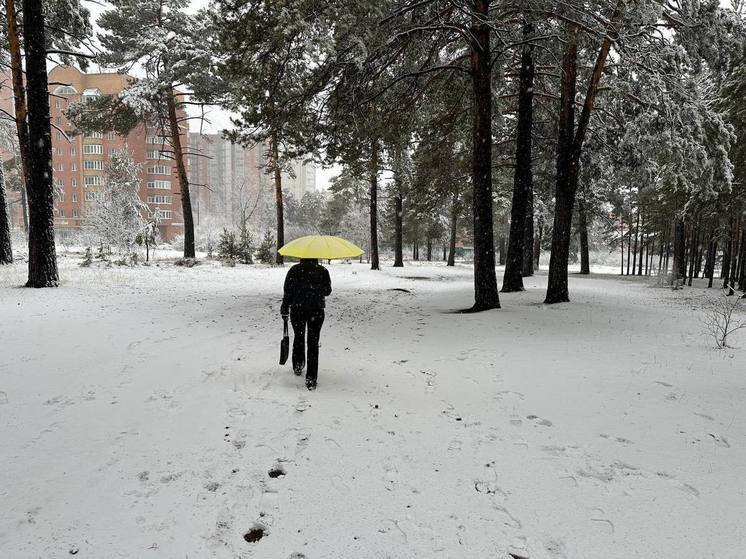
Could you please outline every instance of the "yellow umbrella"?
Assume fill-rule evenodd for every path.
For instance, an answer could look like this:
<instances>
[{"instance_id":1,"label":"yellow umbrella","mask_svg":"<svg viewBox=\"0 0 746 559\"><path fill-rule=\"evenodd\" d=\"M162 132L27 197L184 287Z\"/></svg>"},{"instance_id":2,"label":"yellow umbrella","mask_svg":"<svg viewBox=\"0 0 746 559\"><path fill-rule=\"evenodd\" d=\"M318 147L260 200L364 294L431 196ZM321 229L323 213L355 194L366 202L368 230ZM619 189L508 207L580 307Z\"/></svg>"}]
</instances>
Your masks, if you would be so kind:
<instances>
[{"instance_id":1,"label":"yellow umbrella","mask_svg":"<svg viewBox=\"0 0 746 559\"><path fill-rule=\"evenodd\" d=\"M319 235L311 235L296 239L286 244L278 250L280 255L292 257L315 259L337 259L352 258L360 256L364 251L352 243L346 240L335 236Z\"/></svg>"}]
</instances>

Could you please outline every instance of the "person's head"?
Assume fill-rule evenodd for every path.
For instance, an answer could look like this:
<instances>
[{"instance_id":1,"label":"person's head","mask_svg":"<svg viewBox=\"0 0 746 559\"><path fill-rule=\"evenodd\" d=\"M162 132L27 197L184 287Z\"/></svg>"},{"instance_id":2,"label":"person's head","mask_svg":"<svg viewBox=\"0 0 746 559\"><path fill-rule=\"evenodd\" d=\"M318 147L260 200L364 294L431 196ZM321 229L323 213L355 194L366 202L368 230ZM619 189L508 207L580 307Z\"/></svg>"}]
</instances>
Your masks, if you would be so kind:
<instances>
[{"instance_id":1,"label":"person's head","mask_svg":"<svg viewBox=\"0 0 746 559\"><path fill-rule=\"evenodd\" d=\"M318 259L312 258L302 258L301 260L300 258L300 263L313 264L318 264Z\"/></svg>"}]
</instances>

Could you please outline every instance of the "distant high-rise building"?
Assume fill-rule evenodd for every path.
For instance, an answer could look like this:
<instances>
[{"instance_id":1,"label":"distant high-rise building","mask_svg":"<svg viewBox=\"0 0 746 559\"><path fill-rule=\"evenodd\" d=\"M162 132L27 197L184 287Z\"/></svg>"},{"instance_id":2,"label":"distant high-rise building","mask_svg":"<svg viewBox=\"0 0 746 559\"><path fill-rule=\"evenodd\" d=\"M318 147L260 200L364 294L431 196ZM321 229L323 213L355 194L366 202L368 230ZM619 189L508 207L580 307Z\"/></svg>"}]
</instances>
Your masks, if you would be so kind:
<instances>
[{"instance_id":1,"label":"distant high-rise building","mask_svg":"<svg viewBox=\"0 0 746 559\"><path fill-rule=\"evenodd\" d=\"M95 200L104 183L107 165L114 152L128 151L140 166L140 198L149 205L150 211L160 215L160 231L162 238L168 241L184 233L179 186L171 149L161 130L147 123L138 126L124 138L112 132L73 136L73 128L63 113L72 103L85 102L103 95L116 95L129 85L133 77L116 73L85 74L73 67L60 65L53 68L49 74L52 133L53 170L57 194L55 202L55 229L62 234L79 229L83 225L87 205ZM185 146L187 137L185 128L182 141ZM187 116L181 111L181 117Z\"/></svg>"},{"instance_id":2,"label":"distant high-rise building","mask_svg":"<svg viewBox=\"0 0 746 559\"><path fill-rule=\"evenodd\" d=\"M190 152L189 178L192 185L192 199L195 210L195 221L209 217L227 224L234 224L240 217L242 211L253 206L262 195L274 197L274 182L272 177L266 173L265 149L263 145L258 145L248 149L223 138L217 134L207 134L189 133L189 154ZM293 173L283 172L283 191L291 193L294 197L299 198L306 192L313 192L316 188L316 173L313 164L296 161L292 164Z\"/></svg>"}]
</instances>

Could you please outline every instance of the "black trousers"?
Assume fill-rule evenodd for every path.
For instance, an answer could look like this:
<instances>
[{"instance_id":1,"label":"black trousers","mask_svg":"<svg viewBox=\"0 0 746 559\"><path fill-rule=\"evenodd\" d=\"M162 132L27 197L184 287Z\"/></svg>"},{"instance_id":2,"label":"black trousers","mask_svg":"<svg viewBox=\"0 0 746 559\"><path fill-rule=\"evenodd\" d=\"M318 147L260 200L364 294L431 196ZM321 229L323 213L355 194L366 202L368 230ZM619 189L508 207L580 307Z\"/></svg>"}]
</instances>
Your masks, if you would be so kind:
<instances>
[{"instance_id":1,"label":"black trousers","mask_svg":"<svg viewBox=\"0 0 746 559\"><path fill-rule=\"evenodd\" d=\"M307 310L291 308L290 318L294 333L292 357L292 363L295 370L302 368L305 362L307 366L306 377L315 380L318 374L318 361L320 333L325 317L324 309L312 310ZM306 353L306 330L308 337Z\"/></svg>"}]
</instances>

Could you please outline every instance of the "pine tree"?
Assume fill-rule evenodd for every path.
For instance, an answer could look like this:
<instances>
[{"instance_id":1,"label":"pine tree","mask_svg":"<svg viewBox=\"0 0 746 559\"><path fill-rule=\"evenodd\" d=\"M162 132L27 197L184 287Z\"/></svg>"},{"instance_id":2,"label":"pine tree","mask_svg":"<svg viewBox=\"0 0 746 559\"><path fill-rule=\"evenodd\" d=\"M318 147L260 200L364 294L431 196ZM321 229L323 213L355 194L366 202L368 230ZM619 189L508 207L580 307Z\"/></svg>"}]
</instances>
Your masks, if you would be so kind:
<instances>
[{"instance_id":1,"label":"pine tree","mask_svg":"<svg viewBox=\"0 0 746 559\"><path fill-rule=\"evenodd\" d=\"M225 106L238 114L233 120L235 127L227 136L245 146L266 145L266 171L273 177L276 215L276 262L280 264L284 261L278 251L285 241L285 223L282 181L282 172L293 159L306 156L317 147L318 111L313 99L327 83L323 75L329 48L327 35L333 6L320 5L316 2L275 2L269 8L265 0L251 0L237 3L230 0L218 0L211 11L215 30L215 45L221 61L217 70L226 85Z\"/></svg>"},{"instance_id":2,"label":"pine tree","mask_svg":"<svg viewBox=\"0 0 746 559\"><path fill-rule=\"evenodd\" d=\"M99 17L98 24L105 32L98 37L106 52L98 57L100 63L124 71L138 64L145 70L145 78L135 81L119 95L119 99L102 100L111 106L97 107L102 120L110 119L106 127L126 133L127 126L132 127L137 123L156 124L165 139L162 151L169 153L174 162L180 191L184 229L184 258L195 257L194 224L186 166L187 146L182 144L182 138L188 129L188 118L179 114L189 102L189 94L206 91L217 86L209 72L211 57L206 44L206 17L186 13L187 2L183 0L119 0ZM106 110L114 107L122 110Z\"/></svg>"},{"instance_id":3,"label":"pine tree","mask_svg":"<svg viewBox=\"0 0 746 559\"><path fill-rule=\"evenodd\" d=\"M270 264L276 262L275 253L276 250L274 237L270 231L266 231L258 248L256 253L256 257L262 264Z\"/></svg>"},{"instance_id":4,"label":"pine tree","mask_svg":"<svg viewBox=\"0 0 746 559\"><path fill-rule=\"evenodd\" d=\"M224 229L220 235L218 245L218 258L226 262L235 262L239 255L239 250L237 245L235 232Z\"/></svg>"},{"instance_id":5,"label":"pine tree","mask_svg":"<svg viewBox=\"0 0 746 559\"><path fill-rule=\"evenodd\" d=\"M39 0L23 0L23 19L26 71L27 107L29 159L32 163L28 166L27 189L29 212L29 249L28 280L25 286L37 288L57 286L59 280L57 266L54 232L53 183L50 113L49 106L46 61L47 52L43 3Z\"/></svg>"},{"instance_id":6,"label":"pine tree","mask_svg":"<svg viewBox=\"0 0 746 559\"><path fill-rule=\"evenodd\" d=\"M98 243L116 250L124 256L132 255L138 236L142 235L147 227L148 222L143 216L149 213L148 207L139 197L139 166L134 163L130 154L117 153L112 156L106 172L104 187L96 193L96 198L87 209L85 216L85 226L96 238Z\"/></svg>"}]
</instances>

